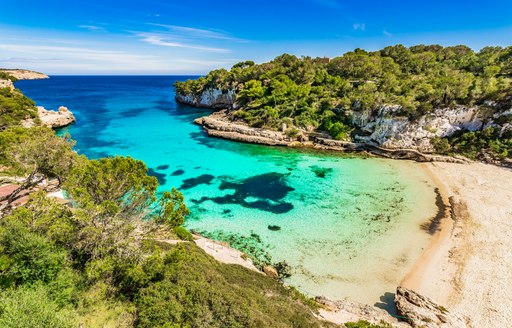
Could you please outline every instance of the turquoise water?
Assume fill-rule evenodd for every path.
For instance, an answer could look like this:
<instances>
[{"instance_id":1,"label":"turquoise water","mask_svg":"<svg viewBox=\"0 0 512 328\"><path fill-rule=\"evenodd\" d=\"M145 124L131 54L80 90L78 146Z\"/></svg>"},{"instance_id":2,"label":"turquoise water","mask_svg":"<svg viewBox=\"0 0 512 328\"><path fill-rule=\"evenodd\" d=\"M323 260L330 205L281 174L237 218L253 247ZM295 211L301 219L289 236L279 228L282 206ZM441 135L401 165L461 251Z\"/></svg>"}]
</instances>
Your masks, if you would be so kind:
<instances>
[{"instance_id":1,"label":"turquoise water","mask_svg":"<svg viewBox=\"0 0 512 328\"><path fill-rule=\"evenodd\" d=\"M285 260L291 267L292 275L286 282L311 295L323 295L333 298L349 297L371 304L378 302L380 297L394 289L424 247L429 237L419 226L435 214L435 195L430 181L418 164L380 159L368 159L236 143L207 137L200 127L193 124L193 119L211 111L175 104L172 83L186 77L53 77L48 80L17 82L17 86L40 105L54 109L63 104L75 113L78 123L66 129L77 142L76 149L92 158L113 155L128 155L145 161L152 174L159 178L161 191L175 186L182 191L191 210L186 227L219 239L235 239L249 245L254 253L272 258L274 262Z\"/></svg>"}]
</instances>

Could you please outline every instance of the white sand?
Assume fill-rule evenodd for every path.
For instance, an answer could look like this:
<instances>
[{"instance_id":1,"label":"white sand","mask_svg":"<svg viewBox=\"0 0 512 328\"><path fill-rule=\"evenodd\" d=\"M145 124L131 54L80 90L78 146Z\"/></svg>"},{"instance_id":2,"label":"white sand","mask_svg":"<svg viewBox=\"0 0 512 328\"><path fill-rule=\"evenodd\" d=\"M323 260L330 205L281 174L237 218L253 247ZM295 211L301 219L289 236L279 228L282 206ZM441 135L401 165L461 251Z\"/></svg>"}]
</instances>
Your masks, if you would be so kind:
<instances>
[{"instance_id":1,"label":"white sand","mask_svg":"<svg viewBox=\"0 0 512 328\"><path fill-rule=\"evenodd\" d=\"M512 171L494 166L477 163L465 165L442 163L426 164L427 169L431 170L445 198L452 197L454 217L455 221L445 220L442 231L436 236L413 272L404 280L403 285L430 297L455 312L464 316L470 327L509 327L512 323Z\"/></svg>"}]
</instances>

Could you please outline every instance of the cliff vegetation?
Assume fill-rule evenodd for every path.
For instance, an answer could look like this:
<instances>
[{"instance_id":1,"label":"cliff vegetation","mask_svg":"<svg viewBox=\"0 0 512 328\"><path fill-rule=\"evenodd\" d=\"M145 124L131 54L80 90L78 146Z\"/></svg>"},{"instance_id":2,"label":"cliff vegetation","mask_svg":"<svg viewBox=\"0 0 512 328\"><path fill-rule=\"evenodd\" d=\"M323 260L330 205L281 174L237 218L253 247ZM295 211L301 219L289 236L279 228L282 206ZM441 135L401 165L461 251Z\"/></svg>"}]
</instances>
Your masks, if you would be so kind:
<instances>
[{"instance_id":1,"label":"cliff vegetation","mask_svg":"<svg viewBox=\"0 0 512 328\"><path fill-rule=\"evenodd\" d=\"M333 139L350 140L356 133L364 135L361 124L356 123L354 118L383 116L402 117L412 122L437 110L461 107L482 107L488 112L486 118L500 114L512 106L512 47L486 47L476 52L466 46L443 47L438 45L419 45L408 48L401 45L395 45L373 52L357 49L335 58L323 58L299 57L284 54L267 63L259 64L249 61L238 63L229 70L221 69L212 71L199 79L175 83L177 98L193 105L202 104L200 98L214 89L225 95L233 92L237 95L229 106L231 119L244 121L251 126L277 130L285 128L288 135L296 135L298 130L327 132ZM437 152L461 152L475 158L475 148L499 158L510 157L510 142L504 141L509 135L490 131L464 136L467 131L463 127L457 137L444 139L437 143ZM487 141L478 143L460 140L476 138ZM393 110L382 111L387 107Z\"/></svg>"}]
</instances>

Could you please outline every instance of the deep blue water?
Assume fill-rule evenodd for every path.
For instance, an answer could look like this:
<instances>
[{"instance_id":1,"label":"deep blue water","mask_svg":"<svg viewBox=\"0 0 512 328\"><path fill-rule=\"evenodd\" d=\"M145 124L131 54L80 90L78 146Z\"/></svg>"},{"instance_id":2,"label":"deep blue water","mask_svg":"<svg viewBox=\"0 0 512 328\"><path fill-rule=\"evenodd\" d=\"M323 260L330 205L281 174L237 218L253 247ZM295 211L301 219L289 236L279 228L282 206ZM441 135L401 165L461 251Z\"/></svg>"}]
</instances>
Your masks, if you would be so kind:
<instances>
[{"instance_id":1,"label":"deep blue water","mask_svg":"<svg viewBox=\"0 0 512 328\"><path fill-rule=\"evenodd\" d=\"M76 115L77 123L65 129L76 142L77 151L91 158L119 155L127 155L144 160L150 171L161 183L160 191L176 187L182 191L192 212L186 226L222 238L235 234L257 244L271 255L274 261L286 260L292 267L294 275L287 281L308 293L336 298L348 296L371 304L386 292L392 292L409 264L416 258L427 237L418 227L434 214L434 192L422 170L411 164L380 159L367 159L244 144L208 137L193 121L197 116L207 115L211 111L178 104L174 101L173 83L190 77L178 76L52 76L49 80L20 81L16 84L25 94L47 109L56 109L63 104Z\"/></svg>"}]
</instances>

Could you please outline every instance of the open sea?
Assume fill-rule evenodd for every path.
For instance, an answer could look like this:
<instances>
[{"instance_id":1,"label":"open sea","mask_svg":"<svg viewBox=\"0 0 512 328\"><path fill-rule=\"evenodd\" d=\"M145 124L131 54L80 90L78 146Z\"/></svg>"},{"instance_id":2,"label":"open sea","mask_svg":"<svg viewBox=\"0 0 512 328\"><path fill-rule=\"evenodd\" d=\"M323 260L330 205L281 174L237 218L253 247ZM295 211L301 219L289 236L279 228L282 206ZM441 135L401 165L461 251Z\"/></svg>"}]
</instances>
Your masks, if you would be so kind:
<instances>
[{"instance_id":1,"label":"open sea","mask_svg":"<svg viewBox=\"0 0 512 328\"><path fill-rule=\"evenodd\" d=\"M334 299L348 297L368 304L388 307L396 287L425 247L430 237L420 226L436 215L434 186L418 163L351 156L238 143L209 137L193 122L194 118L209 114L210 110L194 108L176 103L172 83L190 78L185 76L52 76L47 80L19 81L15 85L39 105L54 110L65 105L76 115L77 123L65 129L77 143L75 147L78 152L92 158L126 154L145 161L151 174L159 179L161 191L175 187L182 191L192 212L185 225L214 239L227 240L275 262L286 260L291 267L292 276L284 281L309 295L322 295Z\"/></svg>"}]
</instances>

